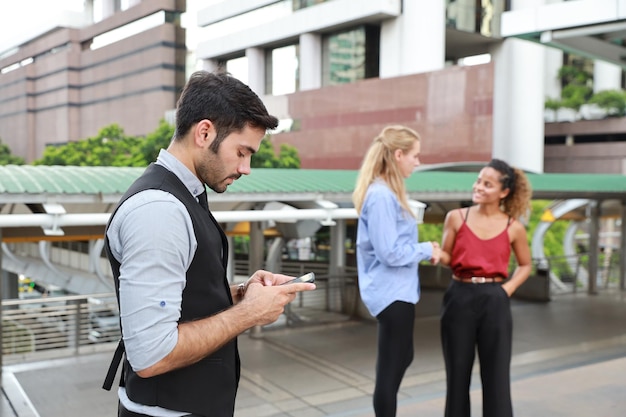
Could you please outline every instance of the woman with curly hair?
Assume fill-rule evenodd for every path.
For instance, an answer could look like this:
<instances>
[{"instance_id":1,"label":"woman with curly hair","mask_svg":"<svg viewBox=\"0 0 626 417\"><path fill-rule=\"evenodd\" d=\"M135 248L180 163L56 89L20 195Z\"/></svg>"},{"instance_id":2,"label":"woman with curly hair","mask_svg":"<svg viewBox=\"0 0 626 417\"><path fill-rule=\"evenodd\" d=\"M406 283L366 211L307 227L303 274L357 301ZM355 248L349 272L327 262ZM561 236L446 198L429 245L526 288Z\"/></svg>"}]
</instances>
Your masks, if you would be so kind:
<instances>
[{"instance_id":1,"label":"woman with curly hair","mask_svg":"<svg viewBox=\"0 0 626 417\"><path fill-rule=\"evenodd\" d=\"M407 126L386 126L379 135L375 137L365 156L357 178L353 201L359 215L357 234L357 260L359 288L361 297L370 314L378 320L378 346L376 368L376 380L373 398L374 409L376 417L392 417L396 415L398 391L404 374L413 359L413 331L415 315L415 307L420 295L418 263L427 260L434 264L439 263L440 249L438 242L418 242L417 221L409 203L404 182L420 163L420 136Z\"/></svg>"},{"instance_id":2,"label":"woman with curly hair","mask_svg":"<svg viewBox=\"0 0 626 417\"><path fill-rule=\"evenodd\" d=\"M483 417L511 417L510 370L512 335L512 317L510 307L510 297L528 277L531 271L531 256L525 227L519 220L520 216L527 215L532 192L528 179L522 170L510 166L502 160L493 159L480 172L473 186L472 206L453 210L447 213L443 229L441 263L450 267L453 273L452 279L444 295L441 316L441 338L447 378L445 417L469 417L471 412L469 391L476 350L478 352L483 393ZM517 267L510 276L508 272L511 248L515 256Z\"/></svg>"}]
</instances>

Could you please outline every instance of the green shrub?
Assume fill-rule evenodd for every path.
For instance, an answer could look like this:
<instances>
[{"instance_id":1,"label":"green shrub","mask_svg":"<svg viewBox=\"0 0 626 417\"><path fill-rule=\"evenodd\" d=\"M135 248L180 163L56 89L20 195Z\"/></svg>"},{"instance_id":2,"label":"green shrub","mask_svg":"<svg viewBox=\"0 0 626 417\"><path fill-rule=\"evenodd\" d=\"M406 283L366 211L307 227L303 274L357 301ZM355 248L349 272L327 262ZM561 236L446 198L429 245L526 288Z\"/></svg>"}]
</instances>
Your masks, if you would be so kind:
<instances>
[{"instance_id":1,"label":"green shrub","mask_svg":"<svg viewBox=\"0 0 626 417\"><path fill-rule=\"evenodd\" d=\"M595 94L590 98L589 103L597 105L605 110L611 115L622 116L626 115L626 94L621 90L604 90Z\"/></svg>"},{"instance_id":2,"label":"green shrub","mask_svg":"<svg viewBox=\"0 0 626 417\"><path fill-rule=\"evenodd\" d=\"M548 98L545 101L544 105L545 109L556 110L558 110L562 105L561 101L556 99Z\"/></svg>"},{"instance_id":3,"label":"green shrub","mask_svg":"<svg viewBox=\"0 0 626 417\"><path fill-rule=\"evenodd\" d=\"M592 88L585 85L569 84L562 88L562 101L561 103L562 107L571 108L579 111L581 105L585 104L591 96L592 96L593 92Z\"/></svg>"}]
</instances>

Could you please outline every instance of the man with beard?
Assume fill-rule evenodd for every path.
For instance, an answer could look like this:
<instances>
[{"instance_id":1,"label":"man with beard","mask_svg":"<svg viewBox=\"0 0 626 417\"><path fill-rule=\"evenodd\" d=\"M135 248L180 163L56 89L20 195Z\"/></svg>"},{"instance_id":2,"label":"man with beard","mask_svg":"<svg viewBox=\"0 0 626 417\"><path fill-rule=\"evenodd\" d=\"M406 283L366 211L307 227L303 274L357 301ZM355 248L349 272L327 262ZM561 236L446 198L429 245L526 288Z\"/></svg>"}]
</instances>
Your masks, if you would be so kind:
<instances>
[{"instance_id":1,"label":"man with beard","mask_svg":"<svg viewBox=\"0 0 626 417\"><path fill-rule=\"evenodd\" d=\"M241 175L249 175L251 157L258 149L266 131L277 126L279 120L269 114L258 96L246 85L227 74L199 71L192 75L184 88L177 104L176 129L171 143L133 184L121 199L107 226L105 246L114 276L121 320L122 337L104 384L104 389L110 389L119 363L124 355L119 394L118 416L153 416L166 417L189 416L232 416L240 372L237 336L250 328L274 322L299 291L315 289L314 283L279 285L293 277L258 270L243 284L231 287L226 276L228 253L226 236L208 209L205 185L220 194Z\"/></svg>"}]
</instances>

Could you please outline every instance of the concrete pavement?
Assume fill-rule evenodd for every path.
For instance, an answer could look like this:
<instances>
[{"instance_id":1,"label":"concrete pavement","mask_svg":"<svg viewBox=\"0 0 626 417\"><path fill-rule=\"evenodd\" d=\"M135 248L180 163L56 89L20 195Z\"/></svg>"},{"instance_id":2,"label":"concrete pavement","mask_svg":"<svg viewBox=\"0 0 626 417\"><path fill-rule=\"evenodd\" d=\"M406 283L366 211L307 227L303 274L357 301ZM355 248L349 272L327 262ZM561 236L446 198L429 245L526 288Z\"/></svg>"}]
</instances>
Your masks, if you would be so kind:
<instances>
[{"instance_id":1,"label":"concrete pavement","mask_svg":"<svg viewBox=\"0 0 626 417\"><path fill-rule=\"evenodd\" d=\"M548 304L512 300L514 327L512 374L512 392L516 417L566 417L597 415L608 417L623 416L626 405L626 294L612 292L591 296L584 294L557 296ZM374 383L374 367L376 344L376 326L374 322L345 320L324 324L305 324L297 327L275 326L265 329L258 338L245 333L239 340L243 368L235 415L239 417L303 417L334 416L373 417L371 399ZM76 417L81 416L114 416L116 412L116 394L100 389L113 349L113 345L105 352L86 356L4 367L3 371L5 398L9 403L21 405L21 413L12 413L0 404L0 416ZM442 292L426 292L417 309L419 316L415 328L415 358L404 379L399 397L398 416L442 417L445 394L445 375L439 340L438 307ZM477 364L471 393L473 417L481 416L481 394ZM308 311L299 312L306 321Z\"/></svg>"}]
</instances>

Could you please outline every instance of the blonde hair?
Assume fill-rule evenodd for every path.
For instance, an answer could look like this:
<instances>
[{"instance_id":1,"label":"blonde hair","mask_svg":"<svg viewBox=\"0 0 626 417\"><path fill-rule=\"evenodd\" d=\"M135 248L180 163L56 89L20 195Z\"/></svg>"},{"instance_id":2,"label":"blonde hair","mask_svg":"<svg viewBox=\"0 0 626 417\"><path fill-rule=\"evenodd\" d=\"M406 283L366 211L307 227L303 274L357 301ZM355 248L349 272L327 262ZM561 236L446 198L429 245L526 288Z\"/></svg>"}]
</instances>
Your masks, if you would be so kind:
<instances>
[{"instance_id":1,"label":"blonde hair","mask_svg":"<svg viewBox=\"0 0 626 417\"><path fill-rule=\"evenodd\" d=\"M355 189L352 195L352 200L357 211L360 215L368 187L378 178L383 180L397 197L401 205L410 215L414 216L408 202L405 183L394 156L396 150L400 150L405 154L413 148L415 142L420 140L418 133L408 127L397 125L392 125L384 128L379 135L375 137L365 155L357 177Z\"/></svg>"}]
</instances>

